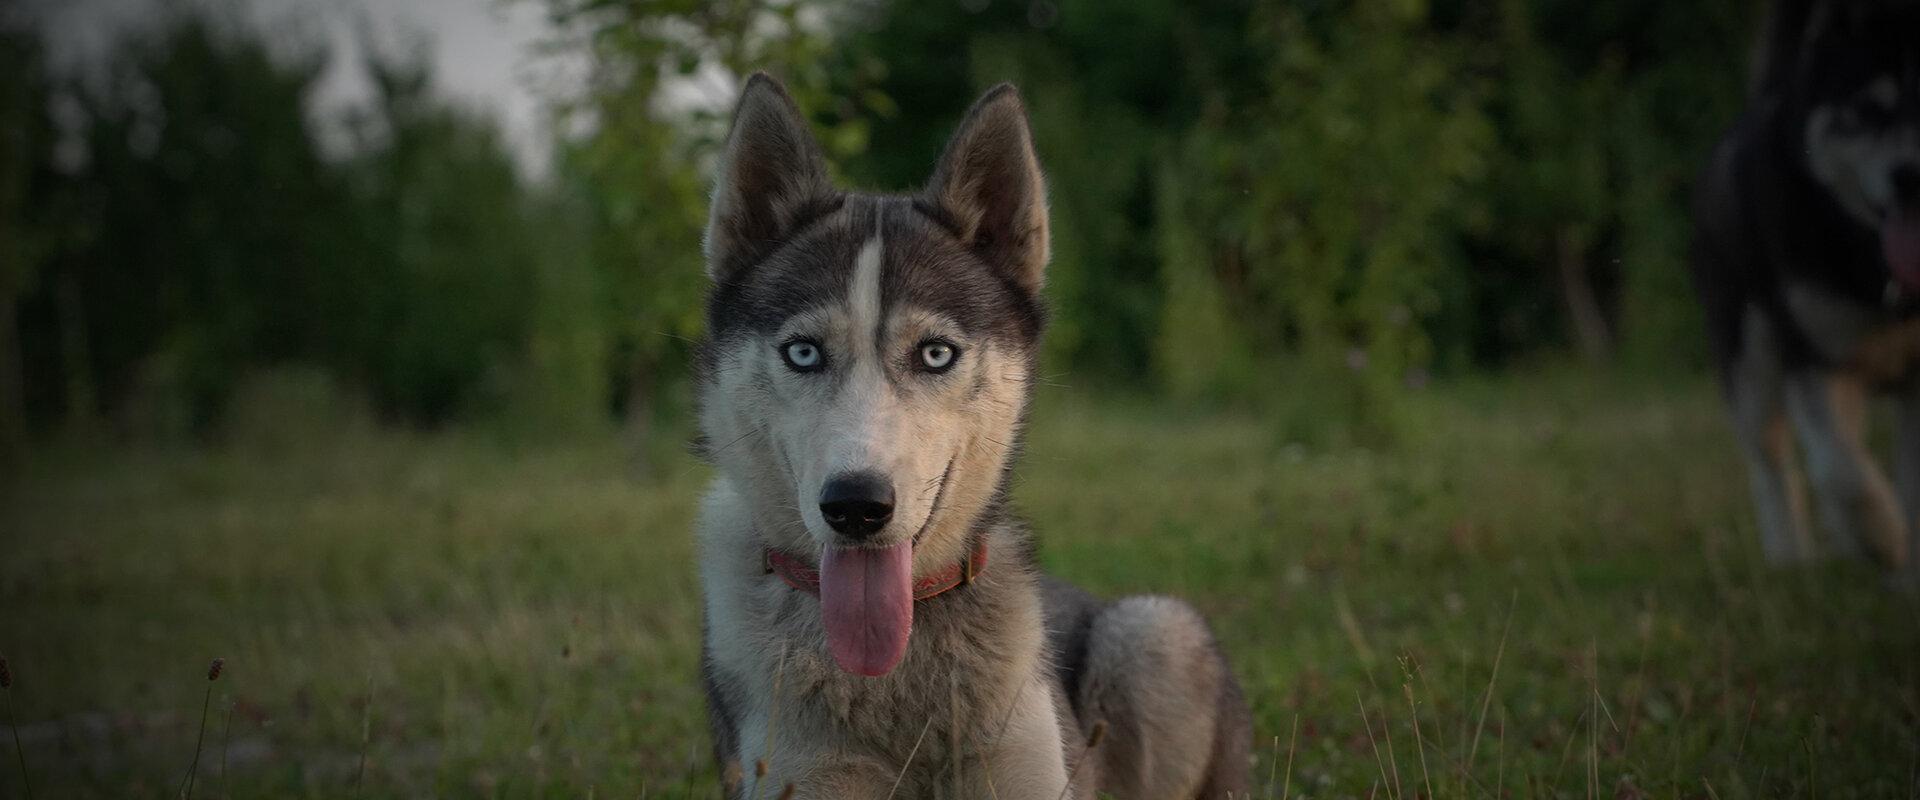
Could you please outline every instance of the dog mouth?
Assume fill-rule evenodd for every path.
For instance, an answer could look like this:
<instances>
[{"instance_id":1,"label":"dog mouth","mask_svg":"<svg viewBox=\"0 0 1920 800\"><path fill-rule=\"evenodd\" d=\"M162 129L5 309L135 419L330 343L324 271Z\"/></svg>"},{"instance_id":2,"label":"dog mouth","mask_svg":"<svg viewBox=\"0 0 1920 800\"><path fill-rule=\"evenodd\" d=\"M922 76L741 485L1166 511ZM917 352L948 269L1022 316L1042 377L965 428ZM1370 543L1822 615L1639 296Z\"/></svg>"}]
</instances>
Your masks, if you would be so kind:
<instances>
[{"instance_id":1,"label":"dog mouth","mask_svg":"<svg viewBox=\"0 0 1920 800\"><path fill-rule=\"evenodd\" d=\"M830 654L843 670L866 677L879 677L892 671L904 657L912 626L913 606L912 578L913 542L905 541L884 548L827 548L822 556L819 579L822 621Z\"/></svg>"},{"instance_id":2,"label":"dog mouth","mask_svg":"<svg viewBox=\"0 0 1920 800\"><path fill-rule=\"evenodd\" d=\"M1909 293L1920 292L1920 205L1909 204L1893 207L1884 215L1880 230L1880 241L1884 258L1893 278Z\"/></svg>"},{"instance_id":3,"label":"dog mouth","mask_svg":"<svg viewBox=\"0 0 1920 800\"><path fill-rule=\"evenodd\" d=\"M957 455L950 456L942 472L936 491L925 518L910 540L914 546L918 544L930 527L940 509L950 481Z\"/></svg>"},{"instance_id":4,"label":"dog mouth","mask_svg":"<svg viewBox=\"0 0 1920 800\"><path fill-rule=\"evenodd\" d=\"M866 677L880 677L892 671L904 659L913 623L913 553L939 511L950 481L955 458L951 456L941 476L925 521L910 539L879 547L827 547L822 554L819 581L822 617L829 653L843 670Z\"/></svg>"}]
</instances>

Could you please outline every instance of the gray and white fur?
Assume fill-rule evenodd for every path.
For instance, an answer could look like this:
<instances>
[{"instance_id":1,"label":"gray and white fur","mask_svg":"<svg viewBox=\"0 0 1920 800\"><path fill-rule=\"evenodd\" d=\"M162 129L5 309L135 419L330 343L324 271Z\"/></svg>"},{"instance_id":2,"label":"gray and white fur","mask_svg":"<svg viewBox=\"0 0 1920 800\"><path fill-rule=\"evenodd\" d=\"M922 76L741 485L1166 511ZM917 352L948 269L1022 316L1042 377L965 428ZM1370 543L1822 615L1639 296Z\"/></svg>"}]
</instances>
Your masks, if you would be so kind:
<instances>
[{"instance_id":1,"label":"gray and white fur","mask_svg":"<svg viewBox=\"0 0 1920 800\"><path fill-rule=\"evenodd\" d=\"M924 191L897 196L837 190L803 118L776 80L757 74L746 83L720 165L705 246L711 288L699 365L701 448L718 473L703 503L697 532L704 597L703 670L717 759L730 797L775 797L790 783L797 798L1092 798L1097 790L1128 800L1245 796L1251 720L1230 667L1201 616L1182 601L1156 596L1104 602L1036 571L1030 533L1009 507L1007 488L1031 391L1044 314L1041 292L1049 248L1045 189L1021 99L1010 85L991 89L965 117ZM842 669L828 653L820 600L768 572L763 553L771 549L817 559L830 548L911 544L914 576L957 562L985 540L988 565L971 583L914 604L905 658L886 675L865 678ZM823 493L849 486L885 488L885 511L851 534L823 506Z\"/></svg>"}]
</instances>

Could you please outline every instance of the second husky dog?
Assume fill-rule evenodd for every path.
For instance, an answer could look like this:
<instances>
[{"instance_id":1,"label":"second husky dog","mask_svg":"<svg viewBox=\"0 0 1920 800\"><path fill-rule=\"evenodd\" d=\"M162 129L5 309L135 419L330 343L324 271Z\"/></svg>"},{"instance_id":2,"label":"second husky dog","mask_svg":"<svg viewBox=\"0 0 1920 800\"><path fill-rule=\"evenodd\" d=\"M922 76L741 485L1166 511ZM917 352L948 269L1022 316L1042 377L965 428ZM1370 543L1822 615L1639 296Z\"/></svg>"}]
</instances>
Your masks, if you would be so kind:
<instances>
[{"instance_id":1,"label":"second husky dog","mask_svg":"<svg viewBox=\"0 0 1920 800\"><path fill-rule=\"evenodd\" d=\"M703 668L716 754L731 797L774 797L791 783L798 798L1093 798L1095 789L1126 800L1245 796L1251 722L1239 688L1201 615L1181 601L1137 596L1109 603L1037 574L1028 531L1010 512L1006 488L1028 401L1044 313L1040 295L1049 246L1045 191L1021 99L1010 85L987 92L962 122L923 193L898 196L848 193L831 186L821 152L792 101L773 79L755 74L744 87L719 169L705 243L710 290L698 386L703 447L718 473L703 506L698 532L705 608Z\"/></svg>"},{"instance_id":2,"label":"second husky dog","mask_svg":"<svg viewBox=\"0 0 1920 800\"><path fill-rule=\"evenodd\" d=\"M1721 141L1697 188L1693 274L1737 435L1744 451L1765 555L1775 562L1794 562L1826 552L1872 555L1889 569L1912 568L1920 511L1920 3L1913 0L1777 0L1747 111ZM1899 416L1892 481L1873 457L1866 422L1869 403L1876 395L1893 397ZM1792 444L1796 432L1816 494L1828 546L1816 547Z\"/></svg>"}]
</instances>

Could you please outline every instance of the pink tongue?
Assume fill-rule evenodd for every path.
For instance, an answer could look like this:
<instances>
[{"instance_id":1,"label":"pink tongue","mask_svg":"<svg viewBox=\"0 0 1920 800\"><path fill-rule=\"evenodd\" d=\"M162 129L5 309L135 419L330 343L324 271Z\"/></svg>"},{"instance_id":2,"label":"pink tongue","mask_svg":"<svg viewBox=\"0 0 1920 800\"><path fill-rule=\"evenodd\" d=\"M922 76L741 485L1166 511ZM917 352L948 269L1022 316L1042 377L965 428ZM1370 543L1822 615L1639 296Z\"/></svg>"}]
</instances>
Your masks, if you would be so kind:
<instances>
[{"instance_id":1,"label":"pink tongue","mask_svg":"<svg viewBox=\"0 0 1920 800\"><path fill-rule=\"evenodd\" d=\"M1896 211L1889 215L1882 228L1881 237L1883 252L1893 276L1910 289L1920 289L1920 210L1908 210L1904 213Z\"/></svg>"},{"instance_id":2,"label":"pink tongue","mask_svg":"<svg viewBox=\"0 0 1920 800\"><path fill-rule=\"evenodd\" d=\"M908 542L883 549L853 548L828 548L821 563L819 591L830 653L844 670L873 678L890 672L904 657L911 627L913 606L911 573L912 545Z\"/></svg>"}]
</instances>

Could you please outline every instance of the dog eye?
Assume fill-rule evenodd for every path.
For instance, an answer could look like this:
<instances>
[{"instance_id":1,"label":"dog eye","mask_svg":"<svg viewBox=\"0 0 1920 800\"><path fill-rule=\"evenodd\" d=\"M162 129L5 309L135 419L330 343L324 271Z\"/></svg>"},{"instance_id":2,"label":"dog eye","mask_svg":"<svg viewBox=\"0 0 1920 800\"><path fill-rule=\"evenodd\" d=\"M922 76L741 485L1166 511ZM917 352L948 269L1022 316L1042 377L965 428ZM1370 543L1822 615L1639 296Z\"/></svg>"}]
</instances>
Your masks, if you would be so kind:
<instances>
[{"instance_id":1,"label":"dog eye","mask_svg":"<svg viewBox=\"0 0 1920 800\"><path fill-rule=\"evenodd\" d=\"M823 363L823 355L818 344L810 340L800 339L788 342L781 348L782 355L788 367L798 372L810 372L820 369Z\"/></svg>"},{"instance_id":2,"label":"dog eye","mask_svg":"<svg viewBox=\"0 0 1920 800\"><path fill-rule=\"evenodd\" d=\"M930 341L920 345L918 353L922 366L929 371L943 372L951 367L958 355L958 349L950 343L942 341Z\"/></svg>"}]
</instances>

